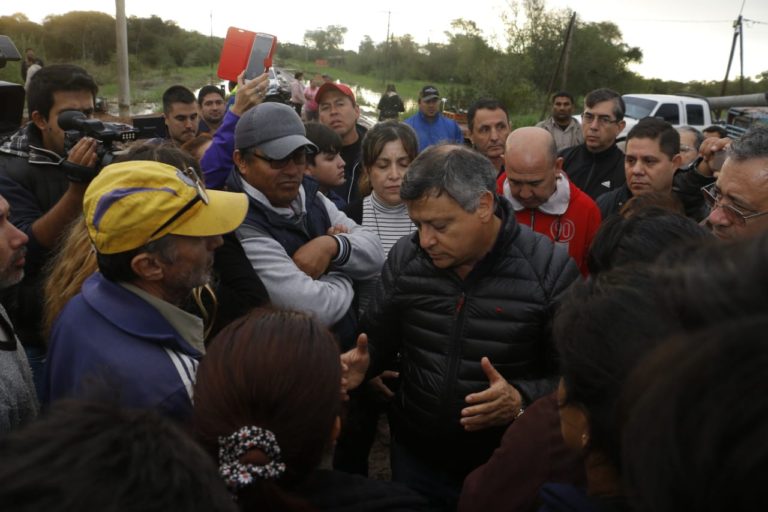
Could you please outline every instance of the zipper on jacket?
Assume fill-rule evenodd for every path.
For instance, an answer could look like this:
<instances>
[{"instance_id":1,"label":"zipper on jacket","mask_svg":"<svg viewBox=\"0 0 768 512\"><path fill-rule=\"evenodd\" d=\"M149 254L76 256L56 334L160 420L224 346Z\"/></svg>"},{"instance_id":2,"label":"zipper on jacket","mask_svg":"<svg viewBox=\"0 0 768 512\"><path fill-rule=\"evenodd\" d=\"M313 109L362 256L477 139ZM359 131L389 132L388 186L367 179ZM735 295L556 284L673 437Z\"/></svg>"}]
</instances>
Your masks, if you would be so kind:
<instances>
[{"instance_id":1,"label":"zipper on jacket","mask_svg":"<svg viewBox=\"0 0 768 512\"><path fill-rule=\"evenodd\" d=\"M462 290L455 307L454 329L449 352L449 369L446 375L445 385L441 402L443 408L438 416L446 416L451 407L454 391L457 384L458 368L460 364L463 347L463 329L466 317L465 311L464 307L466 303L466 292ZM458 422L460 418L448 418L452 421Z\"/></svg>"},{"instance_id":2,"label":"zipper on jacket","mask_svg":"<svg viewBox=\"0 0 768 512\"><path fill-rule=\"evenodd\" d=\"M461 313L466 298L465 293L462 292L462 293L456 306L456 313L459 314Z\"/></svg>"}]
</instances>

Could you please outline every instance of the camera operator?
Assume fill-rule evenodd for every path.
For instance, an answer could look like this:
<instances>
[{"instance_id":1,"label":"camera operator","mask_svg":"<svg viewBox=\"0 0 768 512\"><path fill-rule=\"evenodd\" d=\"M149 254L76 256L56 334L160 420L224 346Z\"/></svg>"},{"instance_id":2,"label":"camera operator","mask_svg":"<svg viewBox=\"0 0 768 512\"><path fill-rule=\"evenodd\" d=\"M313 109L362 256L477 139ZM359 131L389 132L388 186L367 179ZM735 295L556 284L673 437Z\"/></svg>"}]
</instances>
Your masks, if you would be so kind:
<instances>
[{"instance_id":1,"label":"camera operator","mask_svg":"<svg viewBox=\"0 0 768 512\"><path fill-rule=\"evenodd\" d=\"M88 183L70 181L66 167L78 169L88 168L97 169L97 142L89 137L83 137L67 152L65 148L65 132L58 126L58 115L65 110L76 110L92 118L95 98L98 88L92 77L81 67L63 64L46 66L38 71L31 79L27 99L30 121L0 146L0 194L10 203L10 220L29 237L28 250L24 264L25 278L3 300L11 316L18 335L28 354L37 386L45 356L45 345L40 332L40 322L42 307L41 272L59 238L69 224L82 213L83 196Z\"/></svg>"}]
</instances>

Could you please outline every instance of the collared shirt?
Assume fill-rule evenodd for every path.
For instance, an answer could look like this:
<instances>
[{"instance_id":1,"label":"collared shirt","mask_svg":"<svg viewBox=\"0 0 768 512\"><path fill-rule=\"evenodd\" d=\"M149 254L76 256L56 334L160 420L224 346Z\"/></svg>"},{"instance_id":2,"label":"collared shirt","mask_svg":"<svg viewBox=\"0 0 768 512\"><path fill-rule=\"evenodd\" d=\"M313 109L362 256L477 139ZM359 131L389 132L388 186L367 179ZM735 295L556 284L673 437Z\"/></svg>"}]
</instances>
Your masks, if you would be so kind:
<instances>
[{"instance_id":1,"label":"collared shirt","mask_svg":"<svg viewBox=\"0 0 768 512\"><path fill-rule=\"evenodd\" d=\"M202 319L177 307L172 304L153 295L132 284L121 282L120 285L124 288L139 296L157 310L168 322L183 338L187 342L203 354L205 353L204 336L204 325Z\"/></svg>"},{"instance_id":2,"label":"collared shirt","mask_svg":"<svg viewBox=\"0 0 768 512\"><path fill-rule=\"evenodd\" d=\"M557 152L565 148L582 144L584 141L583 133L579 122L572 118L568 126L564 129L550 116L549 118L540 122L535 126L543 128L552 134L557 147Z\"/></svg>"}]
</instances>

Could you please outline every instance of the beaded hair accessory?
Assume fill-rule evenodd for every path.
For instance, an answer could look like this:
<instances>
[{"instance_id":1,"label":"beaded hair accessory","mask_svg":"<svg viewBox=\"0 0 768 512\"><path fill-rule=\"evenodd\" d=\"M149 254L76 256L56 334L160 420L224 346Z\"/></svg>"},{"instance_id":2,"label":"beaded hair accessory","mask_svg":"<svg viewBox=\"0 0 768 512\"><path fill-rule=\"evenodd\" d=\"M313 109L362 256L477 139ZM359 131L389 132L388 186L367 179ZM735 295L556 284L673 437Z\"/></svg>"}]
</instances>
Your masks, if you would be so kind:
<instances>
[{"instance_id":1,"label":"beaded hair accessory","mask_svg":"<svg viewBox=\"0 0 768 512\"><path fill-rule=\"evenodd\" d=\"M232 434L219 437L219 471L228 487L232 489L238 489L251 484L257 479L277 479L285 472L286 468L285 464L281 462L281 451L274 434L269 430L254 426L244 426ZM240 457L252 449L262 450L271 460L268 464L260 465L240 462Z\"/></svg>"}]
</instances>

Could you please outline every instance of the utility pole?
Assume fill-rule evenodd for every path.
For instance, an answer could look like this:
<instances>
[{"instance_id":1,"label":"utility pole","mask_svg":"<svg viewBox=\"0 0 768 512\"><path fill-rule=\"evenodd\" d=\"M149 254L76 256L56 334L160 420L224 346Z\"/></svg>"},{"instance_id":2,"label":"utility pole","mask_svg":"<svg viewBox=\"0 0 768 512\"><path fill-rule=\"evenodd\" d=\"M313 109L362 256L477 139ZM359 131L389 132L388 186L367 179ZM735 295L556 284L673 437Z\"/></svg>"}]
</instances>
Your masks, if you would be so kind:
<instances>
[{"instance_id":1,"label":"utility pole","mask_svg":"<svg viewBox=\"0 0 768 512\"><path fill-rule=\"evenodd\" d=\"M739 15L738 20L739 26L740 58L740 93L744 95L744 40L743 23L743 19L741 15Z\"/></svg>"},{"instance_id":2,"label":"utility pole","mask_svg":"<svg viewBox=\"0 0 768 512\"><path fill-rule=\"evenodd\" d=\"M562 88L565 89L568 61L568 54L570 50L570 42L577 15L576 12L573 12L566 31L563 47L560 53L557 64L554 69L548 85L544 106L540 118L544 119L549 108L549 97L555 91L552 91L562 65L563 69L563 75Z\"/></svg>"},{"instance_id":3,"label":"utility pole","mask_svg":"<svg viewBox=\"0 0 768 512\"><path fill-rule=\"evenodd\" d=\"M571 17L567 31L566 38L563 61L563 71L561 85L561 90L567 90L567 84L569 63L574 27L576 19L576 13L574 12Z\"/></svg>"},{"instance_id":4,"label":"utility pole","mask_svg":"<svg viewBox=\"0 0 768 512\"><path fill-rule=\"evenodd\" d=\"M737 39L741 42L740 48L741 70L741 93L743 94L744 90L743 79L743 19L741 13L733 25L734 29L734 33L727 67L725 77L722 84L720 96L725 96L731 67L735 51ZM716 113L716 117L720 118L720 109Z\"/></svg>"},{"instance_id":5,"label":"utility pole","mask_svg":"<svg viewBox=\"0 0 768 512\"><path fill-rule=\"evenodd\" d=\"M125 0L115 0L116 4L116 41L118 81L119 86L118 101L119 114L121 118L125 118L130 117L130 105L131 101L130 96L129 73L127 35L127 25L125 13Z\"/></svg>"},{"instance_id":6,"label":"utility pole","mask_svg":"<svg viewBox=\"0 0 768 512\"><path fill-rule=\"evenodd\" d=\"M210 26L209 49L209 56L210 70L209 83L212 84L213 82L213 50L214 46L213 41L213 11L210 11Z\"/></svg>"},{"instance_id":7,"label":"utility pole","mask_svg":"<svg viewBox=\"0 0 768 512\"><path fill-rule=\"evenodd\" d=\"M389 79L390 63L390 29L391 11L387 11L388 17L387 27L386 44L386 54L385 58L386 60L385 69L385 83Z\"/></svg>"},{"instance_id":8,"label":"utility pole","mask_svg":"<svg viewBox=\"0 0 768 512\"><path fill-rule=\"evenodd\" d=\"M742 36L743 24L741 14L733 24L734 29L734 33L725 77L721 89L721 96L725 96L731 67L735 51L737 40ZM742 39L741 48L741 53L740 57L742 61L741 63L742 83L742 94L743 92L743 41Z\"/></svg>"}]
</instances>

